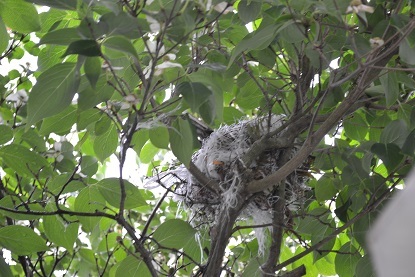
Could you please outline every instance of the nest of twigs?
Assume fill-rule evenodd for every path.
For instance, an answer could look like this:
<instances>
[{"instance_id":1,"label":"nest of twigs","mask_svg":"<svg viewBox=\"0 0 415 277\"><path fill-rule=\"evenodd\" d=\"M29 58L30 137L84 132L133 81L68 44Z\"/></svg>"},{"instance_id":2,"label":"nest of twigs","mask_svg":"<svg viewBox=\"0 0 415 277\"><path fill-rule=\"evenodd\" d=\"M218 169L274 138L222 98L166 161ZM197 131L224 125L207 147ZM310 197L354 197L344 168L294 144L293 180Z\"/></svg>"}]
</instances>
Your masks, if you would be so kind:
<instances>
[{"instance_id":1,"label":"nest of twigs","mask_svg":"<svg viewBox=\"0 0 415 277\"><path fill-rule=\"evenodd\" d=\"M210 136L203 141L202 146L192 157L192 161L200 171L219 185L219 195L196 180L184 166L158 174L149 181L146 185L158 184L169 188L175 185L173 200L182 202L191 212L191 219L194 226L199 226L204 224L213 225L215 221L221 206L232 206L237 193L243 186L251 181L261 179L273 173L281 167L280 159L284 149L271 149L260 155L248 168L241 163L241 158L249 149L256 140L268 133L277 130L284 122L284 116L273 115L268 117L262 117L251 120L247 120L231 125L226 125L213 132ZM240 218L252 218L255 224L266 224L272 221L272 206L279 198L276 187L259 193L249 198L249 202L241 213ZM286 206L289 210L297 210L304 201L304 192L310 188L305 185L307 178L305 173L308 169L305 163L300 169L287 177L285 186L286 190L285 196ZM293 156L297 149L293 147L291 151Z\"/></svg>"}]
</instances>

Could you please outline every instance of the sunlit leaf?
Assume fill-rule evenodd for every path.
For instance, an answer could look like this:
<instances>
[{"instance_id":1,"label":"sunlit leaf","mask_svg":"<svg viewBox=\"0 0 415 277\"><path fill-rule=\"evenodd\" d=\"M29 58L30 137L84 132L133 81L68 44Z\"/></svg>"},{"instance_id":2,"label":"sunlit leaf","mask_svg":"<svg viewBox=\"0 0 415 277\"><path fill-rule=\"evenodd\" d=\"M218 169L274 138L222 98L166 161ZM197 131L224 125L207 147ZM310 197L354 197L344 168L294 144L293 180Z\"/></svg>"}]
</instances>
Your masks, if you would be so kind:
<instances>
[{"instance_id":1,"label":"sunlit leaf","mask_svg":"<svg viewBox=\"0 0 415 277\"><path fill-rule=\"evenodd\" d=\"M13 30L22 33L28 33L38 31L41 29L38 13L34 5L26 2L22 0L2 0L0 3L0 15L7 26Z\"/></svg>"},{"instance_id":2,"label":"sunlit leaf","mask_svg":"<svg viewBox=\"0 0 415 277\"><path fill-rule=\"evenodd\" d=\"M134 133L131 143L134 150L140 158L141 160L141 156L140 154L141 150L149 138L149 131L146 129L141 129Z\"/></svg>"},{"instance_id":3,"label":"sunlit leaf","mask_svg":"<svg viewBox=\"0 0 415 277\"><path fill-rule=\"evenodd\" d=\"M159 149L153 145L149 140L148 142L144 144L140 150L139 154L140 160L141 162L146 164L152 162L152 161L154 157L159 151Z\"/></svg>"},{"instance_id":4,"label":"sunlit leaf","mask_svg":"<svg viewBox=\"0 0 415 277\"><path fill-rule=\"evenodd\" d=\"M187 165L190 163L191 157L193 153L193 137L194 135L190 123L186 120L178 118L172 125L170 132L170 144L172 151L175 155L183 164Z\"/></svg>"}]
</instances>

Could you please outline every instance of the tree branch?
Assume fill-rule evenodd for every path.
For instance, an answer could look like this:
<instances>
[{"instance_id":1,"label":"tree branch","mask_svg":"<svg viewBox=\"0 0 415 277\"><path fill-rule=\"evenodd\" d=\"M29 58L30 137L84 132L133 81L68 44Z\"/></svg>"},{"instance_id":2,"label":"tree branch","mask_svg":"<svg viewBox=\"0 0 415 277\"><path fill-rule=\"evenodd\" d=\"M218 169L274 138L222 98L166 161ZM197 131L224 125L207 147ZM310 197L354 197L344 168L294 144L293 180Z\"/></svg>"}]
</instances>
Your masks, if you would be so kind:
<instances>
[{"instance_id":1,"label":"tree branch","mask_svg":"<svg viewBox=\"0 0 415 277\"><path fill-rule=\"evenodd\" d=\"M290 174L304 162L304 161L311 153L318 144L331 129L338 124L341 119L363 94L365 89L367 88L380 73L380 69L368 67L364 69L358 81L356 88L348 94L344 101L333 111L314 133L309 135L302 147L291 160L274 173L260 180L253 181L247 184L247 191L250 193L255 193L267 189L280 182ZM385 66L395 53L397 48L392 51L387 51L390 53L375 65L377 66ZM376 56L371 58L376 60Z\"/></svg>"}]
</instances>

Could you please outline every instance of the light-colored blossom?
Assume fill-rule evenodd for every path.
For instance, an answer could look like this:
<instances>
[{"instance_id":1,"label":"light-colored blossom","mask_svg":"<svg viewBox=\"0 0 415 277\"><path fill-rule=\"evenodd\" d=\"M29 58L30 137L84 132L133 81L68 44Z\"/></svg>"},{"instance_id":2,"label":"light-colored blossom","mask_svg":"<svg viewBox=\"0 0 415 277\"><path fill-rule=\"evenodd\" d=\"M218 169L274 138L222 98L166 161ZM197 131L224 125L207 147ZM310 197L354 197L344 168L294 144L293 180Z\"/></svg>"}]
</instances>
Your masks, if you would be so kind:
<instances>
[{"instance_id":1,"label":"light-colored blossom","mask_svg":"<svg viewBox=\"0 0 415 277\"><path fill-rule=\"evenodd\" d=\"M28 95L26 91L27 90L22 89L20 90L19 90L15 93L13 93L9 95L6 97L6 101L14 102L16 106L21 106L21 105L26 103L28 99Z\"/></svg>"},{"instance_id":2,"label":"light-colored blossom","mask_svg":"<svg viewBox=\"0 0 415 277\"><path fill-rule=\"evenodd\" d=\"M133 105L135 105L139 103L139 100L135 94L129 94L124 97L124 101L121 104L120 110L126 110L130 109Z\"/></svg>"},{"instance_id":3,"label":"light-colored blossom","mask_svg":"<svg viewBox=\"0 0 415 277\"><path fill-rule=\"evenodd\" d=\"M221 2L217 4L213 7L214 10L220 13L226 14L233 11L233 7L232 6L228 6L228 2L224 2L226 1L222 2Z\"/></svg>"},{"instance_id":4,"label":"light-colored blossom","mask_svg":"<svg viewBox=\"0 0 415 277\"><path fill-rule=\"evenodd\" d=\"M146 16L146 19L149 24L149 29L150 27L151 32L156 33L160 31L161 27L160 23L156 20L150 16Z\"/></svg>"},{"instance_id":5,"label":"light-colored blossom","mask_svg":"<svg viewBox=\"0 0 415 277\"><path fill-rule=\"evenodd\" d=\"M374 7L362 4L361 0L352 0L347 8L346 13L357 13L362 12L373 13L374 11Z\"/></svg>"},{"instance_id":6,"label":"light-colored blossom","mask_svg":"<svg viewBox=\"0 0 415 277\"><path fill-rule=\"evenodd\" d=\"M368 41L370 41L370 44L372 48L376 48L384 45L384 40L378 37L373 37L375 38L372 38Z\"/></svg>"}]
</instances>

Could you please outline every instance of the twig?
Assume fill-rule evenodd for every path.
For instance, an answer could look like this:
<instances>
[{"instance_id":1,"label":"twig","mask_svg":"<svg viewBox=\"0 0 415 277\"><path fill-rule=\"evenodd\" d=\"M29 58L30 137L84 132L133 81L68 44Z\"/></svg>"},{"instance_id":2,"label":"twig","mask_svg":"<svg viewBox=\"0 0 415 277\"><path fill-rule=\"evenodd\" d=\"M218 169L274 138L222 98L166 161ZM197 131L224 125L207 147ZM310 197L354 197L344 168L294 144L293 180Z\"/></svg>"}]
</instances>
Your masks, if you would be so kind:
<instances>
[{"instance_id":1,"label":"twig","mask_svg":"<svg viewBox=\"0 0 415 277\"><path fill-rule=\"evenodd\" d=\"M190 173L194 176L199 183L213 192L219 194L220 192L220 185L214 180L207 177L204 173L200 171L192 161L190 161L190 164L186 167Z\"/></svg>"}]
</instances>

